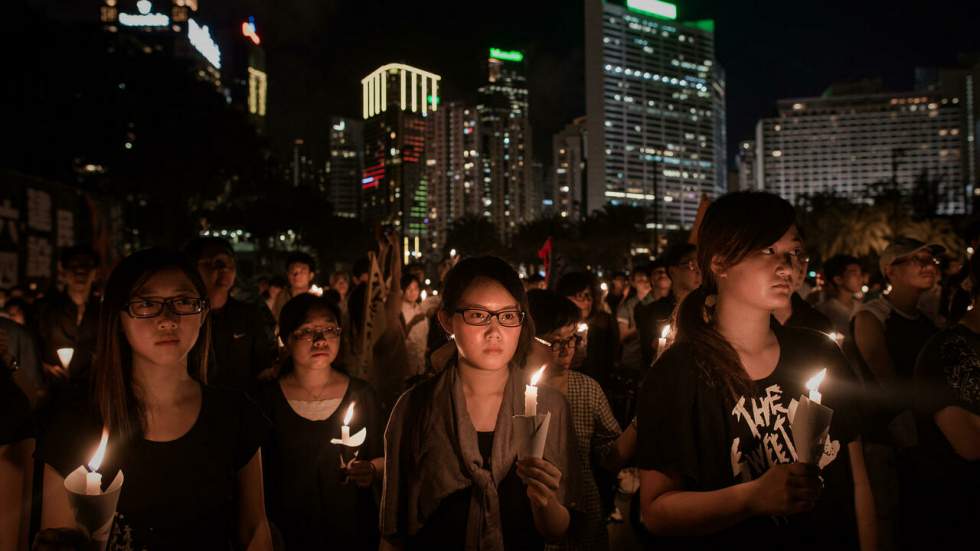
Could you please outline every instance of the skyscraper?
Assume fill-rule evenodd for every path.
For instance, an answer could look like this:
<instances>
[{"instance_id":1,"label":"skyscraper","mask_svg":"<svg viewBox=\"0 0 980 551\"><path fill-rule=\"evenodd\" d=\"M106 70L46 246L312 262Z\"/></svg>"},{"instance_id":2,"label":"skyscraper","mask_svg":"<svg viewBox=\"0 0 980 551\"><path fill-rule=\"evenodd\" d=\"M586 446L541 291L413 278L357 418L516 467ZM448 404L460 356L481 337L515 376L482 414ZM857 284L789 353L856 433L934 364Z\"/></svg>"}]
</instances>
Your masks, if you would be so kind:
<instances>
[{"instance_id":1,"label":"skyscraper","mask_svg":"<svg viewBox=\"0 0 980 551\"><path fill-rule=\"evenodd\" d=\"M693 224L702 192L712 197L727 191L725 157L725 84L723 72L715 59L713 20L679 22L676 5L656 0L628 0L624 2L586 0L586 96L588 139L588 189L585 206L590 213L609 203L654 207L655 224L668 228L685 227Z\"/></svg>"},{"instance_id":2,"label":"skyscraper","mask_svg":"<svg viewBox=\"0 0 980 551\"><path fill-rule=\"evenodd\" d=\"M584 211L585 204L586 162L587 145L586 134L586 117L578 117L553 137L553 169L554 175L552 196L554 212L575 221L587 215Z\"/></svg>"},{"instance_id":3,"label":"skyscraper","mask_svg":"<svg viewBox=\"0 0 980 551\"><path fill-rule=\"evenodd\" d=\"M908 196L919 191L916 186L934 187L935 214L960 214L968 211L967 188L964 179L963 131L960 127L962 104L961 98L926 92L889 93L873 90L858 93L852 86L850 90L831 89L820 97L779 100L777 117L763 119L757 124L755 141L756 161L754 168L757 188L776 193L793 202L806 195L831 191L857 201L868 201L873 184L889 184Z\"/></svg>"},{"instance_id":4,"label":"skyscraper","mask_svg":"<svg viewBox=\"0 0 980 551\"><path fill-rule=\"evenodd\" d=\"M333 206L334 214L342 217L357 218L359 210L358 201L363 168L363 121L339 117L331 117L328 143L329 157L326 163L326 175L328 196Z\"/></svg>"},{"instance_id":5,"label":"skyscraper","mask_svg":"<svg viewBox=\"0 0 980 551\"><path fill-rule=\"evenodd\" d=\"M484 191L483 214L490 217L504 237L510 235L518 224L531 220L538 210L531 187L531 133L524 53L516 50L508 51L490 47L487 63L488 83L479 88L479 104L480 144L479 153L482 166Z\"/></svg>"},{"instance_id":6,"label":"skyscraper","mask_svg":"<svg viewBox=\"0 0 980 551\"><path fill-rule=\"evenodd\" d=\"M482 212L483 198L479 152L479 118L475 107L461 102L449 102L442 105L429 119L427 143L428 149L426 165L428 173L429 193L430 242L433 249L440 248L444 245L448 229L452 221L466 214L478 214Z\"/></svg>"},{"instance_id":7,"label":"skyscraper","mask_svg":"<svg viewBox=\"0 0 980 551\"><path fill-rule=\"evenodd\" d=\"M361 213L367 222L393 225L413 244L427 238L428 212L428 174L426 168L426 129L428 117L438 110L438 97L440 76L403 64L386 64L362 79L362 98L364 125L364 167L361 183ZM419 252L419 247L413 247L413 252Z\"/></svg>"}]
</instances>

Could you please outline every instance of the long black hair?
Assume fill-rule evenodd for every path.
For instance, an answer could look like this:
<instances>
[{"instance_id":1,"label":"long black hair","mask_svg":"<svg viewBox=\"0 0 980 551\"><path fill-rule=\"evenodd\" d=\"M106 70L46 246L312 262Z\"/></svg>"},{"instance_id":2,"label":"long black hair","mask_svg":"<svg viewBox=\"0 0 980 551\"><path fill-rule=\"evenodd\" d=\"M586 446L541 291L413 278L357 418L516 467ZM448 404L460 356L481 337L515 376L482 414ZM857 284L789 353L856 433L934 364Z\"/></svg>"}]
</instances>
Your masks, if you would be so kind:
<instances>
[{"instance_id":1,"label":"long black hair","mask_svg":"<svg viewBox=\"0 0 980 551\"><path fill-rule=\"evenodd\" d=\"M719 259L724 266L735 265L752 253L769 246L780 239L796 222L795 210L789 202L773 194L761 192L733 192L720 197L707 210L698 231L697 259L702 275L702 286L689 294L678 307L676 343L690 343L696 363L711 383L723 386L731 398L751 392L752 385L735 349L716 329L714 317L714 304L718 290L717 282L711 268L713 259Z\"/></svg>"}]
</instances>

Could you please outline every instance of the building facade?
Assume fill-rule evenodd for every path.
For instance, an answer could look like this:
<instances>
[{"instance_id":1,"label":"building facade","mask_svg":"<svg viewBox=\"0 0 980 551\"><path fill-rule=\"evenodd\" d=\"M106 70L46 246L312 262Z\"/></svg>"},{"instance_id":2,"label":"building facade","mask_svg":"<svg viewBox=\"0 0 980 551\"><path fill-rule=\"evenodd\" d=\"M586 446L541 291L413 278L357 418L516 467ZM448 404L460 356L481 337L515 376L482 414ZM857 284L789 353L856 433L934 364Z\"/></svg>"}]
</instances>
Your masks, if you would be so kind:
<instances>
[{"instance_id":1,"label":"building facade","mask_svg":"<svg viewBox=\"0 0 980 551\"><path fill-rule=\"evenodd\" d=\"M860 202L870 201L876 189L892 189L907 195L920 194L928 190L927 197L933 197L935 214L963 214L969 210L968 187L964 170L963 131L960 126L963 100L936 93L914 92L895 93L867 92L837 94L834 87L821 97L779 100L777 116L759 121L756 128L754 173L756 188L775 193L795 203L805 196L820 193L832 193Z\"/></svg>"},{"instance_id":2,"label":"building facade","mask_svg":"<svg viewBox=\"0 0 980 551\"><path fill-rule=\"evenodd\" d=\"M490 195L484 192L481 175L479 118L476 107L462 102L446 102L429 118L428 135L429 154L426 163L429 174L429 194L430 248L441 249L445 243L448 230L454 220L466 214L480 214L483 210L483 199Z\"/></svg>"},{"instance_id":3,"label":"building facade","mask_svg":"<svg viewBox=\"0 0 980 551\"><path fill-rule=\"evenodd\" d=\"M483 185L487 193L482 199L482 213L493 221L505 239L516 230L517 225L532 220L539 210L532 187L532 157L528 94L524 53L516 50L507 51L491 47L487 61L488 83L479 88L479 102L477 106L480 130L479 156L482 167Z\"/></svg>"},{"instance_id":4,"label":"building facade","mask_svg":"<svg viewBox=\"0 0 980 551\"><path fill-rule=\"evenodd\" d=\"M325 167L327 192L335 215L350 218L357 218L359 211L359 195L363 170L363 121L335 116L330 119L328 147L329 152Z\"/></svg>"},{"instance_id":5,"label":"building facade","mask_svg":"<svg viewBox=\"0 0 980 551\"><path fill-rule=\"evenodd\" d=\"M712 198L728 190L725 145L725 76L715 58L714 21L678 22L676 5L655 0L628 0L624 2L586 0L586 97L588 140L588 189L586 195L586 212L598 211L606 203L652 207L654 227L676 228L688 227L694 222L702 193Z\"/></svg>"},{"instance_id":6,"label":"building facade","mask_svg":"<svg viewBox=\"0 0 980 551\"><path fill-rule=\"evenodd\" d=\"M429 198L426 141L428 120L438 109L440 76L403 64L386 64L362 79L362 99L364 126L364 168L362 174L360 199L361 213L367 223L391 226L403 234L414 246L411 252L417 254L421 252L418 243L428 237L428 202Z\"/></svg>"},{"instance_id":7,"label":"building facade","mask_svg":"<svg viewBox=\"0 0 980 551\"><path fill-rule=\"evenodd\" d=\"M587 142L586 117L578 117L553 137L553 186L551 190L552 209L555 214L574 221L580 220L586 216L585 207L587 202L585 196L587 176Z\"/></svg>"}]
</instances>

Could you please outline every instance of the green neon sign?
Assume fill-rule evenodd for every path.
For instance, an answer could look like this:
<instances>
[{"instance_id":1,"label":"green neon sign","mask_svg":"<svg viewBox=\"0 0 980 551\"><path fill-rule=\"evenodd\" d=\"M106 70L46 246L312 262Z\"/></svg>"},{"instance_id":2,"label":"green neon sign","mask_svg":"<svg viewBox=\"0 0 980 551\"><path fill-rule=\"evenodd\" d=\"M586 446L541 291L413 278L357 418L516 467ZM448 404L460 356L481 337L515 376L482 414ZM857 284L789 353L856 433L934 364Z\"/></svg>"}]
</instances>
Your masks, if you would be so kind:
<instances>
[{"instance_id":1,"label":"green neon sign","mask_svg":"<svg viewBox=\"0 0 980 551\"><path fill-rule=\"evenodd\" d=\"M700 20L698 21L694 21L683 23L686 26L704 31L711 33L714 33L715 27L714 20Z\"/></svg>"},{"instance_id":2,"label":"green neon sign","mask_svg":"<svg viewBox=\"0 0 980 551\"><path fill-rule=\"evenodd\" d=\"M627 0L626 4L628 9L647 15L665 19L673 20L677 20L677 6L673 4L659 0Z\"/></svg>"},{"instance_id":3,"label":"green neon sign","mask_svg":"<svg viewBox=\"0 0 980 551\"><path fill-rule=\"evenodd\" d=\"M516 50L507 51L496 48L490 48L490 58L506 61L519 62L523 61L524 57L523 52Z\"/></svg>"}]
</instances>

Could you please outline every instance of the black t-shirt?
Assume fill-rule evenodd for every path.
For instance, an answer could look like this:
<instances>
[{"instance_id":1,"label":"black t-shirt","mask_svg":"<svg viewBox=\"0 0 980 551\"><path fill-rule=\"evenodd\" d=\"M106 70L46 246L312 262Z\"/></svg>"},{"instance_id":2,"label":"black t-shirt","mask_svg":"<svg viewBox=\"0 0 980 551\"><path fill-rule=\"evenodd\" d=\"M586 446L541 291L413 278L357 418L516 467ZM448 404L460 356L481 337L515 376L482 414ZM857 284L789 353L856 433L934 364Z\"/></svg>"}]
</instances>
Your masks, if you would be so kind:
<instances>
[{"instance_id":1,"label":"black t-shirt","mask_svg":"<svg viewBox=\"0 0 980 551\"><path fill-rule=\"evenodd\" d=\"M0 446L12 444L34 436L33 424L30 405L28 400L21 389L16 383L7 369L0 367Z\"/></svg>"},{"instance_id":2,"label":"black t-shirt","mask_svg":"<svg viewBox=\"0 0 980 551\"><path fill-rule=\"evenodd\" d=\"M442 550L463 549L466 538L466 528L472 491L472 487L468 487L452 494L443 499L419 532L406 543L406 550ZM504 545L505 550L526 550L543 549L544 541L534 525L530 501L526 493L526 487L517 475L515 464L497 487ZM485 465L489 466L493 446L494 432L477 432L479 449Z\"/></svg>"},{"instance_id":3,"label":"black t-shirt","mask_svg":"<svg viewBox=\"0 0 980 551\"><path fill-rule=\"evenodd\" d=\"M236 500L238 473L255 455L268 432L268 422L253 402L240 392L206 386L202 387L202 402L198 418L186 434L170 442L156 442L143 439L121 442L110 437L102 471L104 484L108 486L121 468L125 477L119 500L109 550L199 549L230 549L236 546L237 506ZM100 439L102 422L98 414L63 409L55 413L40 442L38 453L40 458L65 477L85 462Z\"/></svg>"},{"instance_id":4,"label":"black t-shirt","mask_svg":"<svg viewBox=\"0 0 980 551\"><path fill-rule=\"evenodd\" d=\"M335 412L324 421L312 421L297 414L289 404L277 380L260 387L257 400L272 422L273 429L267 442L263 446L263 457L267 514L282 534L287 549L377 549L379 541L378 510L372 487L361 488L351 482L344 482L345 476L340 469L340 453L344 454L344 462L352 460L354 449L331 444L330 439L340 437L343 418L351 402L355 402L355 412L350 425L350 434L354 435L363 428L367 430L365 443L357 450L358 458L368 460L383 456L383 418L374 392L367 383L359 379L351 378L346 392Z\"/></svg>"},{"instance_id":5,"label":"black t-shirt","mask_svg":"<svg viewBox=\"0 0 980 551\"><path fill-rule=\"evenodd\" d=\"M722 532L699 538L659 539L651 545L657 548L710 549L829 549L856 548L857 542L853 487L847 444L858 438L853 397L858 390L839 348L825 336L806 329L774 328L781 348L779 362L771 375L755 382L755 395L729 399L720 384L695 364L694 343L679 342L666 351L648 372L639 397L637 467L680 475L687 491L713 491L761 477L771 464L795 462L791 423L799 397L808 393L804 383L825 367L829 373L820 388L823 404L834 410L827 446L821 464L826 487L814 511L787 517L754 517Z\"/></svg>"},{"instance_id":6,"label":"black t-shirt","mask_svg":"<svg viewBox=\"0 0 980 551\"><path fill-rule=\"evenodd\" d=\"M212 311L212 348L213 356L209 358L208 377L208 385L234 388L252 395L259 384L256 377L261 371L272 366L275 349L274 336L267 329L259 309L255 305L230 298L224 307L219 310Z\"/></svg>"},{"instance_id":7,"label":"black t-shirt","mask_svg":"<svg viewBox=\"0 0 980 551\"><path fill-rule=\"evenodd\" d=\"M911 464L912 482L907 502L917 512L913 517L917 527L909 532L950 543L966 541L958 538L975 538L975 530L980 518L980 461L967 461L956 453L934 420L934 414L948 407L959 407L975 415L980 415L980 336L963 325L956 325L937 334L923 348L915 367L915 400L919 444L907 454Z\"/></svg>"}]
</instances>

